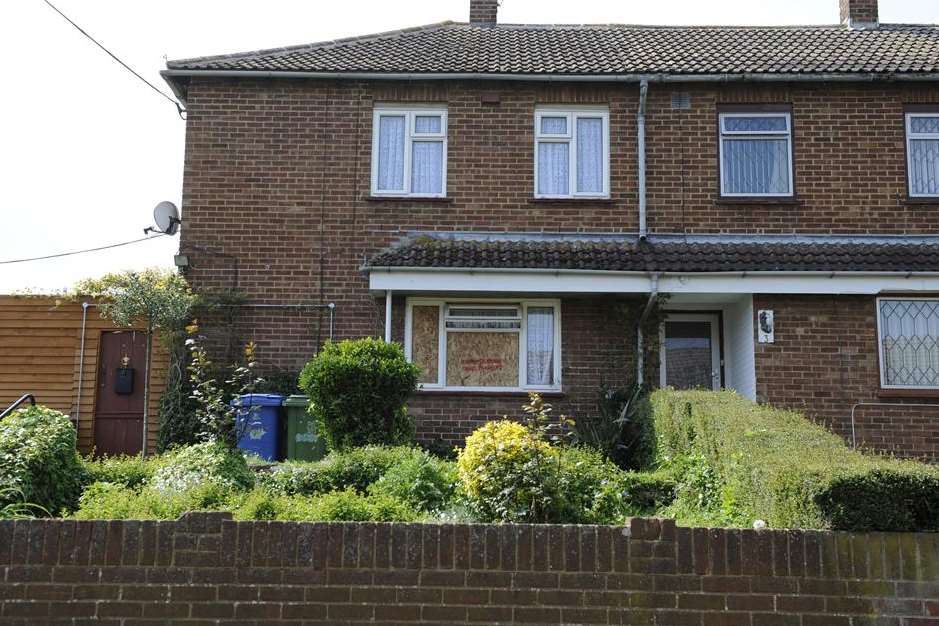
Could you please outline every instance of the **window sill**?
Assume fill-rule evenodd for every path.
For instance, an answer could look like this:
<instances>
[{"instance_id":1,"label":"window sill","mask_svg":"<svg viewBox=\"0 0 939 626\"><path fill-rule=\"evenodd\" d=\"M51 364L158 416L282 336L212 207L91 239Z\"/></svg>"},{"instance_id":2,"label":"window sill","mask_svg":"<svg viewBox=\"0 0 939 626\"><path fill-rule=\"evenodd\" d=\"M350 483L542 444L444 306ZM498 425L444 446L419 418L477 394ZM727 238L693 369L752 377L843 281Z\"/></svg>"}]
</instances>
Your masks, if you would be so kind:
<instances>
[{"instance_id":1,"label":"window sill","mask_svg":"<svg viewBox=\"0 0 939 626\"><path fill-rule=\"evenodd\" d=\"M453 197L438 197L416 196L370 196L364 196L364 200L371 202L382 202L401 203L405 202L412 203L427 203L452 204L454 201Z\"/></svg>"},{"instance_id":2,"label":"window sill","mask_svg":"<svg viewBox=\"0 0 939 626\"><path fill-rule=\"evenodd\" d=\"M939 398L939 388L935 389L885 389L881 388L877 394L879 398L887 398L934 399Z\"/></svg>"},{"instance_id":3,"label":"window sill","mask_svg":"<svg viewBox=\"0 0 939 626\"><path fill-rule=\"evenodd\" d=\"M599 204L603 205L612 204L616 201L609 197L582 197L560 198L541 198L533 197L529 199L529 203L534 204Z\"/></svg>"},{"instance_id":4,"label":"window sill","mask_svg":"<svg viewBox=\"0 0 939 626\"><path fill-rule=\"evenodd\" d=\"M430 388L432 389L419 389L415 394L419 396L444 396L467 397L521 398L528 398L529 390L507 391L492 391L449 389ZM543 397L548 398L562 398L566 395L561 391L542 391L530 390Z\"/></svg>"},{"instance_id":5,"label":"window sill","mask_svg":"<svg viewBox=\"0 0 939 626\"><path fill-rule=\"evenodd\" d=\"M923 205L928 206L939 206L939 196L935 197L904 197L900 199L900 204L904 205L913 206Z\"/></svg>"},{"instance_id":6,"label":"window sill","mask_svg":"<svg viewBox=\"0 0 939 626\"><path fill-rule=\"evenodd\" d=\"M715 201L715 205L762 205L785 206L800 206L804 203L799 199L795 197L783 197L741 196L739 197L735 196L733 197L720 197Z\"/></svg>"}]
</instances>

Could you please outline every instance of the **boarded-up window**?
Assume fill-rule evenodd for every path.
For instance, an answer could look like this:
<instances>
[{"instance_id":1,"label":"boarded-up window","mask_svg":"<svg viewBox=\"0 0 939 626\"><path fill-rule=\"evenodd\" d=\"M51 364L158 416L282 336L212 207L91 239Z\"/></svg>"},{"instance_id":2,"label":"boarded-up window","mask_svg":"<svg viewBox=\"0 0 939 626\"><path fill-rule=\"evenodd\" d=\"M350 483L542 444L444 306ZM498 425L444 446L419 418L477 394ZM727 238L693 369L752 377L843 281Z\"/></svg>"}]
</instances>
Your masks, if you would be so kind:
<instances>
[{"instance_id":1,"label":"boarded-up window","mask_svg":"<svg viewBox=\"0 0 939 626\"><path fill-rule=\"evenodd\" d=\"M508 302L501 301L455 302L417 300L409 304L409 359L421 368L420 383L428 387L463 389L499 389L558 388L560 381L556 348L559 339L558 306L550 301Z\"/></svg>"},{"instance_id":2,"label":"boarded-up window","mask_svg":"<svg viewBox=\"0 0 939 626\"><path fill-rule=\"evenodd\" d=\"M447 331L447 369L446 382L447 386L472 387L519 387L519 334L515 332L467 332Z\"/></svg>"},{"instance_id":3,"label":"boarded-up window","mask_svg":"<svg viewBox=\"0 0 939 626\"><path fill-rule=\"evenodd\" d=\"M412 336L411 361L422 369L419 382L427 384L436 384L438 380L439 348L439 315L440 307L436 305L421 306L413 306L412 313Z\"/></svg>"}]
</instances>

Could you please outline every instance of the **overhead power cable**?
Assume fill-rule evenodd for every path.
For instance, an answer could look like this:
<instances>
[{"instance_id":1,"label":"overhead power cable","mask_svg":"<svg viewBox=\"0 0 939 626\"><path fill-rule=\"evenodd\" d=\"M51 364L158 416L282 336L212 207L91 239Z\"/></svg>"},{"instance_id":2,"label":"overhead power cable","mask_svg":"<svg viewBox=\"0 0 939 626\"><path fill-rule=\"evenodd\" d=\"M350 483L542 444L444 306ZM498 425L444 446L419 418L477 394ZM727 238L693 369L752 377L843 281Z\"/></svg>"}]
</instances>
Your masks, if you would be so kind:
<instances>
[{"instance_id":1,"label":"overhead power cable","mask_svg":"<svg viewBox=\"0 0 939 626\"><path fill-rule=\"evenodd\" d=\"M157 235L124 242L87 249L35 257L0 261L0 265L19 263L49 259L69 256L93 252L120 247L154 239L161 237L166 235L161 233Z\"/></svg>"},{"instance_id":2,"label":"overhead power cable","mask_svg":"<svg viewBox=\"0 0 939 626\"><path fill-rule=\"evenodd\" d=\"M60 10L48 0L42 0L51 8L82 34L107 54L115 61L161 96L174 104L180 117L184 119L185 110L177 100L157 87L132 68L104 46Z\"/></svg>"}]
</instances>

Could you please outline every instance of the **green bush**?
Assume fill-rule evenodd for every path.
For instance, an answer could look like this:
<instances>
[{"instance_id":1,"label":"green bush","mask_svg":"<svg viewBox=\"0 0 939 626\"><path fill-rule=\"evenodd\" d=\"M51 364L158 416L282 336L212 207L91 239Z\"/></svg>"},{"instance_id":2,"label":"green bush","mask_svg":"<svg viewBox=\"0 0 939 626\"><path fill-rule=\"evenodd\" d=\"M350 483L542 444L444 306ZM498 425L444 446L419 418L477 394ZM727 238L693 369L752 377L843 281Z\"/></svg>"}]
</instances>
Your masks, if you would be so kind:
<instances>
[{"instance_id":1,"label":"green bush","mask_svg":"<svg viewBox=\"0 0 939 626\"><path fill-rule=\"evenodd\" d=\"M420 459L426 456L420 449L404 446L366 446L343 451L335 451L328 454L324 459L314 462L287 462L274 467L271 471L259 475L259 479L264 486L274 492L286 495L301 494L309 495L351 488L360 492L364 492L393 466L411 459Z\"/></svg>"},{"instance_id":2,"label":"green bush","mask_svg":"<svg viewBox=\"0 0 939 626\"><path fill-rule=\"evenodd\" d=\"M650 412L658 439L660 461L672 469L677 479L677 497L669 510L683 522L749 526L757 519L765 520L770 527L813 528L864 531L939 531L939 470L921 463L865 454L847 448L839 437L796 413L753 404L732 392L676 391L664 390L653 393L645 409Z\"/></svg>"},{"instance_id":3,"label":"green bush","mask_svg":"<svg viewBox=\"0 0 939 626\"><path fill-rule=\"evenodd\" d=\"M419 368L407 361L400 345L369 338L327 344L304 368L300 376L300 387L310 398L312 411L330 449L344 449L371 444L399 444L413 441L413 424L406 411L405 402L417 386Z\"/></svg>"},{"instance_id":4,"label":"green bush","mask_svg":"<svg viewBox=\"0 0 939 626\"><path fill-rule=\"evenodd\" d=\"M624 388L602 387L599 395L596 413L579 416L574 422L574 431L579 442L596 449L622 469L641 469L651 466L654 461L655 442L645 418L645 413L639 410L646 391L642 385L634 384Z\"/></svg>"},{"instance_id":5,"label":"green bush","mask_svg":"<svg viewBox=\"0 0 939 626\"><path fill-rule=\"evenodd\" d=\"M537 431L518 423L504 420L487 423L469 436L457 462L460 481L467 498L482 519L491 521L569 523L614 523L622 520L629 504L623 486L624 473L597 451L586 447L555 447L539 436Z\"/></svg>"},{"instance_id":6,"label":"green bush","mask_svg":"<svg viewBox=\"0 0 939 626\"><path fill-rule=\"evenodd\" d=\"M160 457L143 458L139 456L120 455L120 456L92 458L92 456L82 457L85 483L105 482L118 484L128 487L138 487L149 482L160 465L161 461Z\"/></svg>"},{"instance_id":7,"label":"green bush","mask_svg":"<svg viewBox=\"0 0 939 626\"><path fill-rule=\"evenodd\" d=\"M622 486L630 516L654 516L664 507L672 503L676 496L676 482L671 472L658 470L651 472L628 472L623 475Z\"/></svg>"},{"instance_id":8,"label":"green bush","mask_svg":"<svg viewBox=\"0 0 939 626\"><path fill-rule=\"evenodd\" d=\"M80 499L78 509L72 514L75 519L155 519L172 520L189 511L225 510L230 494L229 490L212 483L206 483L184 491L176 492L159 491L152 488L130 488L118 483L104 482L95 482L86 488Z\"/></svg>"},{"instance_id":9,"label":"green bush","mask_svg":"<svg viewBox=\"0 0 939 626\"><path fill-rule=\"evenodd\" d=\"M288 496L273 494L265 490L257 489L246 494L232 508L234 518L244 520L317 521L365 521L388 522L392 521L405 522L419 520L420 514L402 501L387 495L375 495L365 496L352 490L335 491L313 497L300 495Z\"/></svg>"},{"instance_id":10,"label":"green bush","mask_svg":"<svg viewBox=\"0 0 939 626\"><path fill-rule=\"evenodd\" d=\"M151 485L157 491L163 493L183 493L205 484L209 484L226 489L246 490L254 487L254 476L241 452L231 449L219 442L207 442L174 450L164 456L161 467L153 474Z\"/></svg>"},{"instance_id":11,"label":"green bush","mask_svg":"<svg viewBox=\"0 0 939 626\"><path fill-rule=\"evenodd\" d=\"M454 497L457 478L455 464L424 453L419 455L411 455L392 465L388 469L378 480L369 485L368 493L372 495L386 495L404 502L416 510L431 512L440 510L447 506Z\"/></svg>"},{"instance_id":12,"label":"green bush","mask_svg":"<svg viewBox=\"0 0 939 626\"><path fill-rule=\"evenodd\" d=\"M82 473L80 458L76 450L76 433L67 416L60 412L41 406L34 406L18 410L0 421L0 484L5 490L0 496L0 507L21 500L41 507L53 515L73 507L81 493Z\"/></svg>"}]
</instances>

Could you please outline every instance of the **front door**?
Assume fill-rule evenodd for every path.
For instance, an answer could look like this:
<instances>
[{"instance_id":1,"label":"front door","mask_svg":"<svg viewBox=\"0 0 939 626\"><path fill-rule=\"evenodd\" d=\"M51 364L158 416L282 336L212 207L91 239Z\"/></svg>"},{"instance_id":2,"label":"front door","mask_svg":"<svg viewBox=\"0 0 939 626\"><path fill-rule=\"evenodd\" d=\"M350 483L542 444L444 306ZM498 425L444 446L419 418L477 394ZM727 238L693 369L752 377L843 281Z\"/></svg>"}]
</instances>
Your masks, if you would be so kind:
<instances>
[{"instance_id":1,"label":"front door","mask_svg":"<svg viewBox=\"0 0 939 626\"><path fill-rule=\"evenodd\" d=\"M99 346L96 399L94 417L94 436L95 454L100 455L139 454L142 448L143 420L143 396L146 349L146 334L139 331L107 331L102 333Z\"/></svg>"},{"instance_id":2,"label":"front door","mask_svg":"<svg viewBox=\"0 0 939 626\"><path fill-rule=\"evenodd\" d=\"M720 343L720 316L716 314L690 314L669 313L663 323L661 337L660 366L661 385L681 389L703 388L716 390L722 387Z\"/></svg>"}]
</instances>

